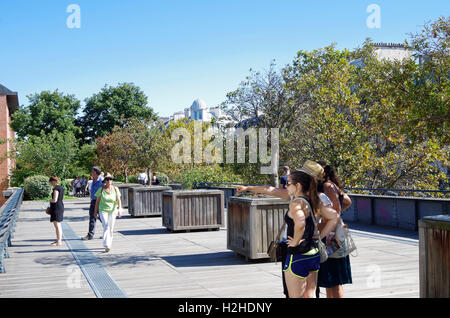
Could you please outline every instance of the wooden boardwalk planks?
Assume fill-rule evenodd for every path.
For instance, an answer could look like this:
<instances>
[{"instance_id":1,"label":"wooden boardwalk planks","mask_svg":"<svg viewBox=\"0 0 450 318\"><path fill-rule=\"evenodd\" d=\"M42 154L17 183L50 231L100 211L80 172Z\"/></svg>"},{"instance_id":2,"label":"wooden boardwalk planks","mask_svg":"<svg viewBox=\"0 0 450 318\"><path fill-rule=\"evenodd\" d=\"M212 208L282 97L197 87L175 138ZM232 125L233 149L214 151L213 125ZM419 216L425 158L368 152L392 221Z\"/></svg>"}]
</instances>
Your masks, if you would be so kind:
<instances>
[{"instance_id":1,"label":"wooden boardwalk planks","mask_svg":"<svg viewBox=\"0 0 450 318\"><path fill-rule=\"evenodd\" d=\"M281 281L281 264L258 261L249 263L226 248L227 235L226 228L211 232L172 233L163 227L161 217L137 218L127 216L117 220L111 253L103 254L102 241L98 238L102 234L101 223L97 223L96 238L85 243L121 288L131 297L218 297L222 298L235 297L283 297ZM79 277L79 284L74 283L78 275L76 262L65 244L57 248L48 246L54 239L54 228L41 208L42 203L24 202L13 245L10 249L11 258L5 261L7 273L0 275L0 297L95 297L84 276ZM345 297L419 297L419 254L417 245L362 236L355 232L353 236L358 248L358 257L351 257L353 284L344 286ZM86 235L88 224L88 200L65 201L65 220L80 237ZM376 235L396 238L395 234L399 233L399 238L418 243L413 233L370 228L370 232L362 226L354 226L363 234L371 234L375 231L382 231Z\"/></svg>"}]
</instances>

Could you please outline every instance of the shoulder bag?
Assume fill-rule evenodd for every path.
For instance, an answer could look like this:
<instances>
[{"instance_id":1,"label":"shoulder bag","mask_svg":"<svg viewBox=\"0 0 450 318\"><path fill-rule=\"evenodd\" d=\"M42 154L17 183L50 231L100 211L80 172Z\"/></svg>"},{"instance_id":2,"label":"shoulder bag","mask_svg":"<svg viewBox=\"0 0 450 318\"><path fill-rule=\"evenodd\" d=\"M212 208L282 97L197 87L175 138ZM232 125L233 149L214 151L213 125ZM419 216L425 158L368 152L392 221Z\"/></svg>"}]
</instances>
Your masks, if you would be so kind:
<instances>
[{"instance_id":1,"label":"shoulder bag","mask_svg":"<svg viewBox=\"0 0 450 318\"><path fill-rule=\"evenodd\" d=\"M325 262L328 258L328 254L325 245L320 238L320 233L318 229L318 225L315 217L314 212L311 207L311 206L307 200L301 197L299 198L305 201L304 202L308 204L312 218L314 223L315 231L314 236L319 237L317 238L319 239L315 240L319 250L320 258L320 263L321 263Z\"/></svg>"},{"instance_id":2,"label":"shoulder bag","mask_svg":"<svg viewBox=\"0 0 450 318\"><path fill-rule=\"evenodd\" d=\"M277 261L281 261L281 254L279 250L280 246L280 240L281 234L286 224L286 222L284 222L281 228L280 228L276 237L269 245L267 253L269 256L270 260L275 262Z\"/></svg>"}]
</instances>

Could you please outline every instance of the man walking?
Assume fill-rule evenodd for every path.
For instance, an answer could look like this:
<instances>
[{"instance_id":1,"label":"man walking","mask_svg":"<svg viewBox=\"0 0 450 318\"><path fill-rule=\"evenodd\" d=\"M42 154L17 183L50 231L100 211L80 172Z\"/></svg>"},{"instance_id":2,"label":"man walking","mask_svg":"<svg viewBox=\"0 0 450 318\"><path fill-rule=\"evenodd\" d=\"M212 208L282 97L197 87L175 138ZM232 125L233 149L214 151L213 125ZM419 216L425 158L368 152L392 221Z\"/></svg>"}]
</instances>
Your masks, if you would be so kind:
<instances>
[{"instance_id":1,"label":"man walking","mask_svg":"<svg viewBox=\"0 0 450 318\"><path fill-rule=\"evenodd\" d=\"M95 166L91 169L91 173L93 180L90 192L90 196L91 200L89 212L89 230L88 234L84 237L81 239L86 240L91 240L94 238L94 234L96 221L97 220L94 215L95 213L96 200L95 193L96 193L98 189L102 188L104 186L103 179L101 175L101 171L99 167Z\"/></svg>"}]
</instances>

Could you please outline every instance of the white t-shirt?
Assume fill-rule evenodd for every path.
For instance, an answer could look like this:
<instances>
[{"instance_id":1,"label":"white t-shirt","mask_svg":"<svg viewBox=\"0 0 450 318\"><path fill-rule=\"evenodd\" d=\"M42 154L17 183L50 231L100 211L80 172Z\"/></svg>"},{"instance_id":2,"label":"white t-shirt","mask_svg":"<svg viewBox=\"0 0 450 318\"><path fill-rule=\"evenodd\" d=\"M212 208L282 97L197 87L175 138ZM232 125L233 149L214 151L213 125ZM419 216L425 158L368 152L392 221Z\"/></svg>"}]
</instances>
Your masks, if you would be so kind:
<instances>
[{"instance_id":1,"label":"white t-shirt","mask_svg":"<svg viewBox=\"0 0 450 318\"><path fill-rule=\"evenodd\" d=\"M142 181L146 183L147 181L147 174L145 173L140 173L138 176L138 180Z\"/></svg>"},{"instance_id":2,"label":"white t-shirt","mask_svg":"<svg viewBox=\"0 0 450 318\"><path fill-rule=\"evenodd\" d=\"M88 180L87 185L88 190L90 193L92 185L93 181L94 180Z\"/></svg>"}]
</instances>

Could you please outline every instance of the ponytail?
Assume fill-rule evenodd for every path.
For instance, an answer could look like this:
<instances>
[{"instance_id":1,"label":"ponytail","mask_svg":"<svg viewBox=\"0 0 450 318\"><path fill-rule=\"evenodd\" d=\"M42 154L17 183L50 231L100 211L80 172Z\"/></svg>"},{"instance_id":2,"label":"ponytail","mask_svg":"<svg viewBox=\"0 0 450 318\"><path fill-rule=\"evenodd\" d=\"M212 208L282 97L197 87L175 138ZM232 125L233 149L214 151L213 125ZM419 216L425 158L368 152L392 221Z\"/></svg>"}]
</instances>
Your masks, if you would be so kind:
<instances>
[{"instance_id":1,"label":"ponytail","mask_svg":"<svg viewBox=\"0 0 450 318\"><path fill-rule=\"evenodd\" d=\"M317 184L314 177L310 177L311 179L311 181L308 194L311 201L313 205L314 211L314 213L316 217L319 215L320 211L320 205L321 203L320 198L317 191Z\"/></svg>"},{"instance_id":2,"label":"ponytail","mask_svg":"<svg viewBox=\"0 0 450 318\"><path fill-rule=\"evenodd\" d=\"M303 192L308 195L312 205L314 215L317 216L320 212L320 199L318 195L317 188L317 184L314 177L311 176L305 172L301 171L294 171L291 175L291 179L296 183L300 183L302 186Z\"/></svg>"}]
</instances>

